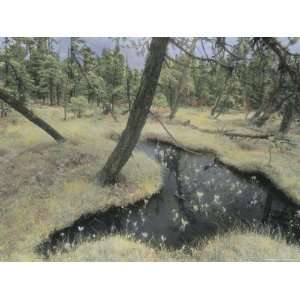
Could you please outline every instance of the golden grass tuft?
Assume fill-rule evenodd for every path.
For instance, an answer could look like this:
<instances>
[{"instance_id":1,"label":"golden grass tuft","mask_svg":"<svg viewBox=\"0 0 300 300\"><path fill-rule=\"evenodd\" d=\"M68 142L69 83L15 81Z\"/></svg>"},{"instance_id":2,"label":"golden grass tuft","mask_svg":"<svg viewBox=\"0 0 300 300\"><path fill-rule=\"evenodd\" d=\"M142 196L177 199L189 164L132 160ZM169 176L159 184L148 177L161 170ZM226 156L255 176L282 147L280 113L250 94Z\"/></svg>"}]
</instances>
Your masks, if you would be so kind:
<instances>
[{"instance_id":1,"label":"golden grass tuft","mask_svg":"<svg viewBox=\"0 0 300 300\"><path fill-rule=\"evenodd\" d=\"M153 249L145 244L120 235L116 235L114 236L108 236L97 241L93 241L85 242L69 252L59 253L50 257L50 261L100 261L104 262L109 261L125 262L160 261L173 259L167 251Z\"/></svg>"},{"instance_id":2,"label":"golden grass tuft","mask_svg":"<svg viewBox=\"0 0 300 300\"><path fill-rule=\"evenodd\" d=\"M254 232L242 233L230 233L222 236L218 236L207 243L203 249L194 249L192 255L193 259L197 261L217 261L221 262L250 261L254 262L277 261L300 261L300 248L296 246L290 245L284 240L279 238L273 238L267 235Z\"/></svg>"},{"instance_id":3,"label":"golden grass tuft","mask_svg":"<svg viewBox=\"0 0 300 300\"><path fill-rule=\"evenodd\" d=\"M55 255L50 256L50 261L146 261L150 262L161 261L186 261L219 262L227 262L250 261L255 262L284 261L300 261L300 248L292 245L288 245L285 240L278 237L273 239L270 235L256 232L232 232L221 236L217 236L198 246L190 249L171 251L172 250L153 248L148 244L137 241L125 236L118 235L112 236L108 236L96 241L91 240L81 244L68 252L61 252Z\"/></svg>"}]
</instances>

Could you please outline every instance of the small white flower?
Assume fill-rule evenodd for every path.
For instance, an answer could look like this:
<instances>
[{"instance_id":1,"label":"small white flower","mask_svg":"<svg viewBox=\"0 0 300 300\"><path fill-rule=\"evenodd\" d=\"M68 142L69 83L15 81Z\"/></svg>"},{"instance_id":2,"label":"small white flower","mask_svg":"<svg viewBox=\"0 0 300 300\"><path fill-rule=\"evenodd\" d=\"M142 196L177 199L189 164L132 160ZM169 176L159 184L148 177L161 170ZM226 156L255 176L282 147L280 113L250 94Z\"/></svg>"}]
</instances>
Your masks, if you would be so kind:
<instances>
[{"instance_id":1,"label":"small white flower","mask_svg":"<svg viewBox=\"0 0 300 300\"><path fill-rule=\"evenodd\" d=\"M189 177L185 175L184 178L185 181L189 181L190 178Z\"/></svg>"},{"instance_id":2,"label":"small white flower","mask_svg":"<svg viewBox=\"0 0 300 300\"><path fill-rule=\"evenodd\" d=\"M210 206L209 205L208 203L204 203L203 207L206 209Z\"/></svg>"},{"instance_id":3,"label":"small white flower","mask_svg":"<svg viewBox=\"0 0 300 300\"><path fill-rule=\"evenodd\" d=\"M179 216L178 212L175 212L173 219L172 219L174 223L179 217Z\"/></svg>"},{"instance_id":4,"label":"small white flower","mask_svg":"<svg viewBox=\"0 0 300 300\"><path fill-rule=\"evenodd\" d=\"M199 209L198 205L193 205L193 209L196 213Z\"/></svg>"},{"instance_id":5,"label":"small white flower","mask_svg":"<svg viewBox=\"0 0 300 300\"><path fill-rule=\"evenodd\" d=\"M70 249L71 247L71 245L68 241L66 244L65 242L64 248L66 249Z\"/></svg>"},{"instance_id":6,"label":"small white flower","mask_svg":"<svg viewBox=\"0 0 300 300\"><path fill-rule=\"evenodd\" d=\"M196 193L199 200L203 197L204 193L203 195L203 192L198 192Z\"/></svg>"},{"instance_id":7,"label":"small white flower","mask_svg":"<svg viewBox=\"0 0 300 300\"><path fill-rule=\"evenodd\" d=\"M164 156L164 151L162 150L159 151L159 156L162 157Z\"/></svg>"},{"instance_id":8,"label":"small white flower","mask_svg":"<svg viewBox=\"0 0 300 300\"><path fill-rule=\"evenodd\" d=\"M255 199L254 199L249 203L254 206L259 202Z\"/></svg>"},{"instance_id":9,"label":"small white flower","mask_svg":"<svg viewBox=\"0 0 300 300\"><path fill-rule=\"evenodd\" d=\"M163 235L161 235L161 239L163 243L166 241L166 237Z\"/></svg>"},{"instance_id":10,"label":"small white flower","mask_svg":"<svg viewBox=\"0 0 300 300\"><path fill-rule=\"evenodd\" d=\"M216 194L214 196L214 201L218 201L220 198L220 196Z\"/></svg>"},{"instance_id":11,"label":"small white flower","mask_svg":"<svg viewBox=\"0 0 300 300\"><path fill-rule=\"evenodd\" d=\"M179 231L185 231L186 226L190 223L189 222L183 218L181 218L181 225L179 229L181 230Z\"/></svg>"},{"instance_id":12,"label":"small white flower","mask_svg":"<svg viewBox=\"0 0 300 300\"><path fill-rule=\"evenodd\" d=\"M145 238L149 237L148 236L148 233L146 232L142 232L142 236Z\"/></svg>"},{"instance_id":13,"label":"small white flower","mask_svg":"<svg viewBox=\"0 0 300 300\"><path fill-rule=\"evenodd\" d=\"M63 237L65 235L64 232L61 232L60 235L61 236Z\"/></svg>"},{"instance_id":14,"label":"small white flower","mask_svg":"<svg viewBox=\"0 0 300 300\"><path fill-rule=\"evenodd\" d=\"M221 203L219 199L220 199L220 196L218 195L214 195L214 200L213 200L216 205L220 205Z\"/></svg>"},{"instance_id":15,"label":"small white flower","mask_svg":"<svg viewBox=\"0 0 300 300\"><path fill-rule=\"evenodd\" d=\"M93 233L92 238L96 238L96 235L94 234Z\"/></svg>"},{"instance_id":16,"label":"small white flower","mask_svg":"<svg viewBox=\"0 0 300 300\"><path fill-rule=\"evenodd\" d=\"M238 195L242 194L242 190L238 190L236 194Z\"/></svg>"},{"instance_id":17,"label":"small white flower","mask_svg":"<svg viewBox=\"0 0 300 300\"><path fill-rule=\"evenodd\" d=\"M78 231L81 232L85 229L84 228L83 226L78 226Z\"/></svg>"}]
</instances>

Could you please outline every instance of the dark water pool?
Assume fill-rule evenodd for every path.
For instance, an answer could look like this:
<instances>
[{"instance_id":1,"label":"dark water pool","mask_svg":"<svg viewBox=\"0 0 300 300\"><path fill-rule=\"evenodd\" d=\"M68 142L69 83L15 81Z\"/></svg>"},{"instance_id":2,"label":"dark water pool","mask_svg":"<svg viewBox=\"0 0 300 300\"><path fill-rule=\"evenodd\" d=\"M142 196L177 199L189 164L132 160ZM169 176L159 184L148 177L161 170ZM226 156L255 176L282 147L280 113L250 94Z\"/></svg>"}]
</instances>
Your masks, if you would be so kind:
<instances>
[{"instance_id":1,"label":"dark water pool","mask_svg":"<svg viewBox=\"0 0 300 300\"><path fill-rule=\"evenodd\" d=\"M114 207L105 212L85 215L73 223L71 226L55 232L50 235L48 240L39 245L37 250L42 254L47 256L50 252L54 252L59 248L68 248L70 244L87 239L93 239L104 235L116 233L127 234L137 239L150 242L154 246L164 246L176 249L192 244L215 234L225 232L235 227L249 228L267 225L274 233L279 231L290 240L296 241L300 240L300 220L298 216L299 207L293 204L285 194L275 188L268 180L261 176L253 174L246 175L231 169L216 161L213 155L207 154L194 155L167 144L156 142L148 142L138 146L139 150L144 151L154 159L158 160L164 166L163 187L159 194L153 196L149 199L144 199L135 204L122 208Z\"/></svg>"}]
</instances>

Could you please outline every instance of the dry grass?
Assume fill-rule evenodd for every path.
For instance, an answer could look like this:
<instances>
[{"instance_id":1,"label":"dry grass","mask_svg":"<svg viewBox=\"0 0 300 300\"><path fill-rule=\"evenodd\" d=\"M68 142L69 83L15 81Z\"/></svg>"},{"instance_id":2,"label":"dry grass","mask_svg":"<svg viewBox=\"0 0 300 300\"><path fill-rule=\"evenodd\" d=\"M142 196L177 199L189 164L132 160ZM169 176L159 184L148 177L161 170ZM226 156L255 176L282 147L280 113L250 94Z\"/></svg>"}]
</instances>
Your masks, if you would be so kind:
<instances>
[{"instance_id":1,"label":"dry grass","mask_svg":"<svg viewBox=\"0 0 300 300\"><path fill-rule=\"evenodd\" d=\"M135 153L123 169L122 172L125 178L125 182L109 187L101 187L95 183L95 173L101 169L116 143L105 137L106 132L113 128L120 132L125 122L115 122L108 118L103 121L92 119L71 120L67 122L62 121L56 109L49 109L45 111L39 111L40 115L54 123L56 128L62 132L71 141L62 145L57 144L41 131L27 121L22 120L13 125L9 126L7 135L1 137L1 144L4 149L14 149L1 157L0 184L0 260L32 260L39 259L34 253L33 248L48 236L50 232L68 225L85 213L104 210L113 205L122 206L148 196L158 191L161 185L161 171L159 165L142 153ZM12 138L9 134L14 133Z\"/></svg>"},{"instance_id":2,"label":"dry grass","mask_svg":"<svg viewBox=\"0 0 300 300\"><path fill-rule=\"evenodd\" d=\"M192 256L193 259L197 261L217 261L221 262L244 261L253 261L257 262L268 261L300 261L300 248L292 245L288 245L285 240L278 238L272 238L269 236L252 232L246 233L232 233L222 236L218 236L214 239L209 241L205 247L202 250L194 249Z\"/></svg>"},{"instance_id":3,"label":"dry grass","mask_svg":"<svg viewBox=\"0 0 300 300\"><path fill-rule=\"evenodd\" d=\"M12 121L4 134L0 135L0 260L26 261L41 260L32 250L54 230L67 226L84 213L107 209L110 205L122 206L152 194L160 188L161 182L160 166L141 153L136 153L123 170L126 181L118 185L104 188L94 184L95 173L100 169L117 141L110 140L108 132L121 133L127 116L120 116L118 122L114 122L110 116L94 116L90 118L63 120L63 110L59 108L35 108L35 111L66 136L70 142L63 145L58 145L42 131L15 113L11 117ZM194 248L190 256L181 251L171 252L164 250L153 250L148 246L121 236L107 237L101 240L83 244L74 250L51 258L51 260L78 261L105 261L109 260L130 261L194 260L199 261L281 260L300 259L298 248L287 245L284 241L253 233L234 233L223 237L219 237L209 242L206 246ZM268 144L259 143L253 147L252 141L236 141L217 134L204 133L174 123L167 126L177 139L187 147L196 150L205 150L215 152L224 163L246 171L259 171L265 173L274 183L287 192L296 202L300 203L300 185L299 181L300 163L299 147L283 154L278 149L273 151L271 166L268 162ZM181 120L191 120L192 124L205 129L233 129L244 132L251 129L243 129L243 115L225 116L216 121L210 118L207 112L181 109L177 117ZM172 142L158 123L154 121L148 121L143 133L143 138L150 137Z\"/></svg>"},{"instance_id":4,"label":"dry grass","mask_svg":"<svg viewBox=\"0 0 300 300\"><path fill-rule=\"evenodd\" d=\"M66 253L60 253L50 257L50 261L116 261L120 262L127 261L165 261L172 260L172 256L166 251L154 249L141 242L137 242L129 238L118 235L113 236L108 236L100 240L87 242L80 245L72 251Z\"/></svg>"},{"instance_id":5,"label":"dry grass","mask_svg":"<svg viewBox=\"0 0 300 300\"><path fill-rule=\"evenodd\" d=\"M278 238L272 238L268 235L255 232L239 233L241 232L232 232L225 235L216 237L206 243L192 249L186 250L168 251L165 249L153 249L148 245L131 239L124 236L109 236L97 241L93 241L85 242L69 252L60 253L50 257L50 261L148 261L152 262L159 261L196 261L215 262L258 261L300 261L300 248L292 245L288 245L285 240Z\"/></svg>"}]
</instances>

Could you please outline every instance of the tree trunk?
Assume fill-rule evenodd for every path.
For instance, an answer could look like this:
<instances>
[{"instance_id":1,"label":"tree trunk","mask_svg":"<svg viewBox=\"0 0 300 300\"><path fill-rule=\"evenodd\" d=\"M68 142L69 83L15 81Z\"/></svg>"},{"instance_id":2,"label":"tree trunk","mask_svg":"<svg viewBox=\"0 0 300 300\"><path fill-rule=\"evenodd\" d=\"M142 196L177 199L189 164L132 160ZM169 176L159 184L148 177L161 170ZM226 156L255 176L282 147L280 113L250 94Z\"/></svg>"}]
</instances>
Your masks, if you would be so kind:
<instances>
[{"instance_id":1,"label":"tree trunk","mask_svg":"<svg viewBox=\"0 0 300 300\"><path fill-rule=\"evenodd\" d=\"M250 99L249 99L247 94L244 95L243 107L244 105L245 116L245 120L248 120L248 117L251 111L251 104Z\"/></svg>"},{"instance_id":2,"label":"tree trunk","mask_svg":"<svg viewBox=\"0 0 300 300\"><path fill-rule=\"evenodd\" d=\"M147 118L153 99L158 82L162 66L167 50L169 38L152 38L148 56L142 78L138 93L131 109L126 127L121 136L117 145L108 159L102 170L98 172L97 179L99 183L106 184L115 183L122 168L126 163L130 157L137 143Z\"/></svg>"},{"instance_id":3,"label":"tree trunk","mask_svg":"<svg viewBox=\"0 0 300 300\"><path fill-rule=\"evenodd\" d=\"M3 118L5 114L4 111L4 102L2 101L0 101L1 103L1 118Z\"/></svg>"},{"instance_id":4,"label":"tree trunk","mask_svg":"<svg viewBox=\"0 0 300 300\"><path fill-rule=\"evenodd\" d=\"M67 109L68 101L65 95L64 97L64 121L68 120L67 119Z\"/></svg>"},{"instance_id":5,"label":"tree trunk","mask_svg":"<svg viewBox=\"0 0 300 300\"><path fill-rule=\"evenodd\" d=\"M263 126L268 119L269 119L272 114L279 110L280 106L280 104L278 104L278 99L280 90L281 82L281 76L279 80L275 85L269 96L263 100L261 105L255 113L250 120L250 123L258 127L259 127Z\"/></svg>"},{"instance_id":6,"label":"tree trunk","mask_svg":"<svg viewBox=\"0 0 300 300\"><path fill-rule=\"evenodd\" d=\"M222 95L222 91L218 96L213 107L212 108L210 114L211 112L211 116L214 116L218 107L220 103L222 98L221 99Z\"/></svg>"},{"instance_id":7,"label":"tree trunk","mask_svg":"<svg viewBox=\"0 0 300 300\"><path fill-rule=\"evenodd\" d=\"M290 101L286 103L284 107L283 116L280 126L279 132L283 135L287 134L290 128L293 118L293 105L292 101Z\"/></svg>"},{"instance_id":8,"label":"tree trunk","mask_svg":"<svg viewBox=\"0 0 300 300\"><path fill-rule=\"evenodd\" d=\"M129 71L127 66L127 71L126 86L127 99L128 103L128 108L130 112L131 106L131 81L129 77Z\"/></svg>"},{"instance_id":9,"label":"tree trunk","mask_svg":"<svg viewBox=\"0 0 300 300\"><path fill-rule=\"evenodd\" d=\"M99 107L101 102L101 99L99 95L98 95L96 99L97 101L96 100L97 106L98 107Z\"/></svg>"},{"instance_id":10,"label":"tree trunk","mask_svg":"<svg viewBox=\"0 0 300 300\"><path fill-rule=\"evenodd\" d=\"M171 107L170 106L171 112L168 119L172 120L175 116L176 114L181 101L183 96L183 91L186 81L190 64L191 64L192 58L191 56L187 56L186 59L185 65L183 66L182 73L180 77L179 81ZM192 41L192 42L189 53L190 52L192 55L195 51L197 42L199 38L195 37Z\"/></svg>"},{"instance_id":11,"label":"tree trunk","mask_svg":"<svg viewBox=\"0 0 300 300\"><path fill-rule=\"evenodd\" d=\"M46 132L53 138L58 142L64 142L65 138L46 122L37 116L31 111L23 105L23 104L16 100L9 94L5 91L1 89L0 90L0 98L6 103L20 113L26 118L43 130Z\"/></svg>"},{"instance_id":12,"label":"tree trunk","mask_svg":"<svg viewBox=\"0 0 300 300\"><path fill-rule=\"evenodd\" d=\"M54 100L53 85L53 81L54 80L50 79L49 84L49 91L50 105L53 106L54 104Z\"/></svg>"},{"instance_id":13,"label":"tree trunk","mask_svg":"<svg viewBox=\"0 0 300 300\"><path fill-rule=\"evenodd\" d=\"M56 85L56 103L58 107L60 105L60 101L61 93L60 86L58 85Z\"/></svg>"}]
</instances>

